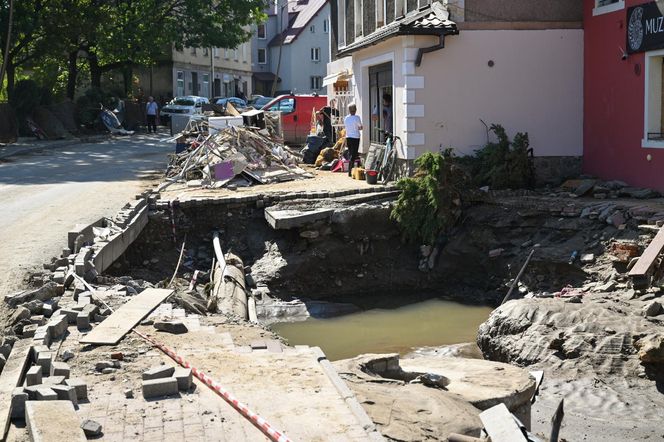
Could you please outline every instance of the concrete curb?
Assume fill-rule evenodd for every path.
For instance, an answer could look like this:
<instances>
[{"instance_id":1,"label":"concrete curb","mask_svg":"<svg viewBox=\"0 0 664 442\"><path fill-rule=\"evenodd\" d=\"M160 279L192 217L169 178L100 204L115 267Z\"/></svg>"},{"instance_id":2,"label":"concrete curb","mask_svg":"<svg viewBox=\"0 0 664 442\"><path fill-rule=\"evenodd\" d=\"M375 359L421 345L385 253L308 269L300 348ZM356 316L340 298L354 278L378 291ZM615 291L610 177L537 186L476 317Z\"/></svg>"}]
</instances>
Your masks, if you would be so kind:
<instances>
[{"instance_id":1,"label":"concrete curb","mask_svg":"<svg viewBox=\"0 0 664 442\"><path fill-rule=\"evenodd\" d=\"M386 441L380 433L373 422L343 379L339 375L320 347L311 347L311 350L327 376L360 424L368 435L370 440L375 441Z\"/></svg>"},{"instance_id":2,"label":"concrete curb","mask_svg":"<svg viewBox=\"0 0 664 442\"><path fill-rule=\"evenodd\" d=\"M59 148L88 143L98 143L110 139L110 134L104 135L94 135L85 137L70 139L49 141L45 141L43 144L9 145L0 148L0 160L14 156L18 156L40 151Z\"/></svg>"}]
</instances>

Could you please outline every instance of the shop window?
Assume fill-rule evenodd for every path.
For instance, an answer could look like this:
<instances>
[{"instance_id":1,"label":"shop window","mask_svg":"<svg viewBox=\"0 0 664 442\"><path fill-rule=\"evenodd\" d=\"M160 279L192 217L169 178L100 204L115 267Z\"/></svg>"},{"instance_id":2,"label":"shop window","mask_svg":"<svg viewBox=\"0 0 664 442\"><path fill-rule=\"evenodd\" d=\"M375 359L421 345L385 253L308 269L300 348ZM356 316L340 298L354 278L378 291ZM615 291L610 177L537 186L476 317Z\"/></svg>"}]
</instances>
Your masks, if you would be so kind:
<instances>
[{"instance_id":1,"label":"shop window","mask_svg":"<svg viewBox=\"0 0 664 442\"><path fill-rule=\"evenodd\" d=\"M264 48L259 48L257 53L258 63L261 64L266 64L266 49Z\"/></svg>"},{"instance_id":2,"label":"shop window","mask_svg":"<svg viewBox=\"0 0 664 442\"><path fill-rule=\"evenodd\" d=\"M383 130L393 131L393 114L392 110L393 100L392 93L393 89L392 62L371 67L369 70L369 103L371 111L370 136L371 143L383 143L385 139Z\"/></svg>"},{"instance_id":3,"label":"shop window","mask_svg":"<svg viewBox=\"0 0 664 442\"><path fill-rule=\"evenodd\" d=\"M595 16L617 11L625 9L625 0L595 0L595 7L593 10L593 15Z\"/></svg>"},{"instance_id":4,"label":"shop window","mask_svg":"<svg viewBox=\"0 0 664 442\"><path fill-rule=\"evenodd\" d=\"M664 50L653 51L646 54L645 83L645 100L644 119L645 125L644 130L643 147L657 147L664 148L664 54Z\"/></svg>"}]
</instances>

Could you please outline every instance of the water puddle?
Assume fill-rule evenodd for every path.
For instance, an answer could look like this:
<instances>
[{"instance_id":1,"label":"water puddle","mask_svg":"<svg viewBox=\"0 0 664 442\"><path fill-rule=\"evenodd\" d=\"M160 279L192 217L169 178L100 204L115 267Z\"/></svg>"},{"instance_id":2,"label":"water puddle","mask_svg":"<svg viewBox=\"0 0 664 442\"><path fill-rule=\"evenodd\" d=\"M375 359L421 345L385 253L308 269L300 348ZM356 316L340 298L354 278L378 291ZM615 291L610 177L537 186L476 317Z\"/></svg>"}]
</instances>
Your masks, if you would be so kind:
<instances>
[{"instance_id":1,"label":"water puddle","mask_svg":"<svg viewBox=\"0 0 664 442\"><path fill-rule=\"evenodd\" d=\"M475 341L479 325L487 319L493 308L467 305L436 299L390 309L372 309L339 317L324 319L310 318L302 322L280 323L271 326L274 331L288 340L290 345L308 345L321 347L330 360L350 358L365 353L389 353L394 352L405 354L415 348L429 346L441 346Z\"/></svg>"}]
</instances>

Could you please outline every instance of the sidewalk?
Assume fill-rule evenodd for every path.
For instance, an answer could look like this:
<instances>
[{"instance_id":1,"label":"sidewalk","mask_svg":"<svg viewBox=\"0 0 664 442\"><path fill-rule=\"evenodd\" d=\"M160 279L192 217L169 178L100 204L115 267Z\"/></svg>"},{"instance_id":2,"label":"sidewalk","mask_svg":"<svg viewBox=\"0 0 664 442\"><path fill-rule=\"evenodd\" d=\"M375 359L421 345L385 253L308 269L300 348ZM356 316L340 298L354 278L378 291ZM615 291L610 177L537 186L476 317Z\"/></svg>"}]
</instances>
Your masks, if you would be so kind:
<instances>
[{"instance_id":1,"label":"sidewalk","mask_svg":"<svg viewBox=\"0 0 664 442\"><path fill-rule=\"evenodd\" d=\"M48 149L52 149L70 146L78 144L89 143L96 143L110 139L111 134L103 134L99 135L90 135L59 140L39 140L35 138L27 137L20 137L17 142L5 145L0 145L0 159L7 158L13 156L22 155Z\"/></svg>"}]
</instances>

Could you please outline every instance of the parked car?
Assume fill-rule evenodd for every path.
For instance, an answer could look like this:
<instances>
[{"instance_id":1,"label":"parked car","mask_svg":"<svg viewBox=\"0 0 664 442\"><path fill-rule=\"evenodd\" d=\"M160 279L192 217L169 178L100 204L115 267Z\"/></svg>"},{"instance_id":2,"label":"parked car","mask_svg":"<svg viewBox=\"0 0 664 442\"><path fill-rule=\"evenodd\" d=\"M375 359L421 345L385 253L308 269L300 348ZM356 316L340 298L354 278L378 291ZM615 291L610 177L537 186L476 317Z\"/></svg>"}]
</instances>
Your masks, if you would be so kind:
<instances>
[{"instance_id":1,"label":"parked car","mask_svg":"<svg viewBox=\"0 0 664 442\"><path fill-rule=\"evenodd\" d=\"M213 102L217 105L224 106L224 108L229 101L236 109L244 109L248 106L246 101L240 98L236 97L230 97L226 98L220 98Z\"/></svg>"},{"instance_id":2,"label":"parked car","mask_svg":"<svg viewBox=\"0 0 664 442\"><path fill-rule=\"evenodd\" d=\"M285 142L290 144L301 145L305 144L307 137L310 133L313 113L321 109L327 105L327 97L316 95L282 95L275 98L263 107L262 110L269 111L278 111L282 112L282 124Z\"/></svg>"},{"instance_id":3,"label":"parked car","mask_svg":"<svg viewBox=\"0 0 664 442\"><path fill-rule=\"evenodd\" d=\"M190 114L190 115L202 113L202 108L203 104L208 104L209 102L208 98L197 96L184 96L175 98L161 109L160 116L163 124L169 121L172 115Z\"/></svg>"},{"instance_id":4,"label":"parked car","mask_svg":"<svg viewBox=\"0 0 664 442\"><path fill-rule=\"evenodd\" d=\"M267 97L260 95L255 95L248 101L248 105L256 109L262 109L263 107L274 99L273 97Z\"/></svg>"}]
</instances>

